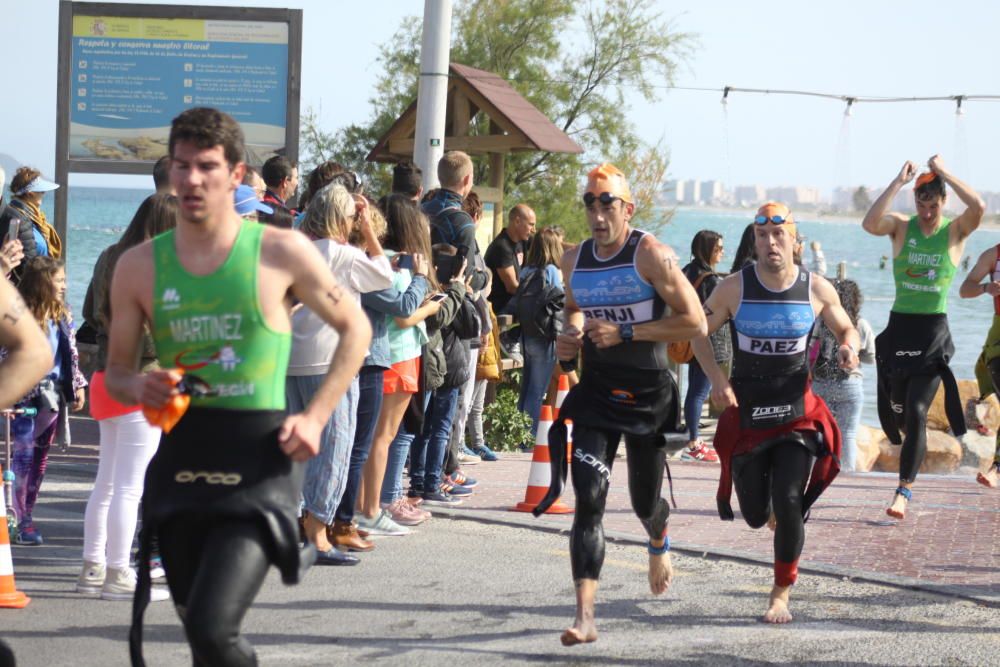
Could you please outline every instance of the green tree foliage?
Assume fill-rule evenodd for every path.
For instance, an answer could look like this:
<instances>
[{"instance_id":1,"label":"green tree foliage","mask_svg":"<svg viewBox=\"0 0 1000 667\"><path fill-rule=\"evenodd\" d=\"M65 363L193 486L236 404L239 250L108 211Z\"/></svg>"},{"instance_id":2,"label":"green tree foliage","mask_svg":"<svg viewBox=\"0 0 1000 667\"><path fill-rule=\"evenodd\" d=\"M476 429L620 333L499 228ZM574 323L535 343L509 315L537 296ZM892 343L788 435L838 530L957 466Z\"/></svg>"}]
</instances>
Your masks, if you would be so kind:
<instances>
[{"instance_id":1,"label":"green tree foliage","mask_svg":"<svg viewBox=\"0 0 1000 667\"><path fill-rule=\"evenodd\" d=\"M506 203L525 201L534 207L541 225L562 224L572 240L586 235L586 225L579 200L580 180L587 170L599 162L612 161L629 175L638 203L636 221L646 228L656 228L667 220L652 205L665 174L669 158L661 143L644 145L627 116L626 91L638 92L647 101L656 101L665 85L671 84L678 64L688 56L695 40L689 35L676 31L670 21L652 9L652 0L606 0L588 5L568 0L467 0L455 4L451 60L498 74L586 150L583 156L528 152L508 155L505 164ZM389 183L386 167L363 162L376 141L416 97L422 25L419 17L407 17L379 54L380 69L371 102L372 116L365 125L352 125L331 134L319 129L314 111L307 111L301 124L305 167L333 158L366 175L374 191L383 191ZM477 181L485 179L488 166L486 159L476 159ZM472 134L489 132L482 118L469 130Z\"/></svg>"}]
</instances>

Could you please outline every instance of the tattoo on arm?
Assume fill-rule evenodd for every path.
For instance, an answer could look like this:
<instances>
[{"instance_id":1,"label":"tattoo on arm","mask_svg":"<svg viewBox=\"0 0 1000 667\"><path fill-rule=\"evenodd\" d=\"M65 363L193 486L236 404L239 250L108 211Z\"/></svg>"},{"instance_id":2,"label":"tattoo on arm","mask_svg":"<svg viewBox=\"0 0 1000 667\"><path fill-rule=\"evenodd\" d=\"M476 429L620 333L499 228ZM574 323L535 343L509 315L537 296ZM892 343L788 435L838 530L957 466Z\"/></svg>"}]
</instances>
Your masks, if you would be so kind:
<instances>
[{"instance_id":1,"label":"tattoo on arm","mask_svg":"<svg viewBox=\"0 0 1000 667\"><path fill-rule=\"evenodd\" d=\"M706 316L710 316L714 314L714 312L707 304L702 307Z\"/></svg>"},{"instance_id":2,"label":"tattoo on arm","mask_svg":"<svg viewBox=\"0 0 1000 667\"><path fill-rule=\"evenodd\" d=\"M15 297L9 311L4 313L1 320L8 322L13 325L16 325L19 320L24 314L26 311L26 305L21 296L18 293Z\"/></svg>"}]
</instances>

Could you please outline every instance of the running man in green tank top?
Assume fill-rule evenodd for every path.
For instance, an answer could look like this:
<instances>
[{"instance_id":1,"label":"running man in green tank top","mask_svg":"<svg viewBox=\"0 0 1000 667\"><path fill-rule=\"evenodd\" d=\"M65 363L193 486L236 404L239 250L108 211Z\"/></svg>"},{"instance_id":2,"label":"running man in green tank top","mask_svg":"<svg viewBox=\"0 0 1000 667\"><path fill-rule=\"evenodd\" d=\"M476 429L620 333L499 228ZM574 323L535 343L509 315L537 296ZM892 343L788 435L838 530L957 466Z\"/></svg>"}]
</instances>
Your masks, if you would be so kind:
<instances>
[{"instance_id":1,"label":"running man in green tank top","mask_svg":"<svg viewBox=\"0 0 1000 667\"><path fill-rule=\"evenodd\" d=\"M174 119L169 137L170 180L181 206L176 230L128 250L118 261L111 287L112 314L106 382L109 393L120 402L160 409L176 396L178 380L197 375L205 392L192 395L190 408L163 440L147 471L143 502L143 554L153 536L158 538L168 584L182 619L196 665L257 665L253 648L239 633L240 624L272 564L279 568L286 583L296 583L311 553L299 553L297 519L304 461L318 453L320 432L359 369L370 343L370 326L358 303L345 295L312 243L299 232L243 221L234 209L233 194L246 172L243 131L233 118L215 109L193 107ZM339 332L339 344L323 384L302 414L285 414L284 381L290 348L291 306L298 300ZM141 664L141 611L148 596L148 569L142 556L130 645L133 665ZM136 365L143 326L152 330L162 370L142 374Z\"/></svg>"},{"instance_id":2,"label":"running man in green tank top","mask_svg":"<svg viewBox=\"0 0 1000 667\"><path fill-rule=\"evenodd\" d=\"M947 294L962 256L967 237L979 227L984 211L984 203L976 192L949 171L936 154L928 160L929 172L917 177L918 164L908 161L866 214L862 224L865 231L877 236L889 236L892 243L896 296L886 329L876 338L876 356L878 371L878 412L882 427L893 444L901 444L899 484L886 514L897 519L903 519L917 473L926 455L926 414L939 387L944 382L946 410L954 436L961 437L965 432L964 412L954 377L947 364L955 351L947 322ZM913 216L889 211L892 202L903 186L916 178L914 193L917 214ZM947 195L946 186L953 188L965 209L957 218L949 219L943 215Z\"/></svg>"}]
</instances>

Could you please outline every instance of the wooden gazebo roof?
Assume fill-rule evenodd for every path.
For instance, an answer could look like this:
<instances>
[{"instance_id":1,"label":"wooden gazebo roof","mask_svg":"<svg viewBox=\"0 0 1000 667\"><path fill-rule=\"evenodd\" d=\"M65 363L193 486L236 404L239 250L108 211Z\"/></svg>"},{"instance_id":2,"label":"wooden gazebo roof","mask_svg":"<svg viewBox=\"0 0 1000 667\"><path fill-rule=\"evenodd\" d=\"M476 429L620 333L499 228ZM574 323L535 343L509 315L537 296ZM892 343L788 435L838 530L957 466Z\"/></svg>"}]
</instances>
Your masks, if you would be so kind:
<instances>
[{"instance_id":1,"label":"wooden gazebo roof","mask_svg":"<svg viewBox=\"0 0 1000 667\"><path fill-rule=\"evenodd\" d=\"M471 154L502 153L526 151L538 151L560 153L582 153L583 149L513 88L509 83L496 74L452 62L449 67L451 75L448 91L445 150L461 150ZM413 158L417 102L414 101L379 140L367 157L367 161L394 162ZM481 110L490 120L491 133L486 135L468 135L470 120Z\"/></svg>"}]
</instances>

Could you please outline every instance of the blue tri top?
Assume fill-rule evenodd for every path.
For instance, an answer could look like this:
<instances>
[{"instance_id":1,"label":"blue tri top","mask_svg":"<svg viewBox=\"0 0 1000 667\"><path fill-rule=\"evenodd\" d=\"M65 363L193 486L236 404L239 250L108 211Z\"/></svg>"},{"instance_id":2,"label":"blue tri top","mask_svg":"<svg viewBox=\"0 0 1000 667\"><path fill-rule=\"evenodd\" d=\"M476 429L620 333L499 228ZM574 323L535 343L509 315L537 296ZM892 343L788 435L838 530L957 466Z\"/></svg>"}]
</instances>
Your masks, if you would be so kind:
<instances>
[{"instance_id":1,"label":"blue tri top","mask_svg":"<svg viewBox=\"0 0 1000 667\"><path fill-rule=\"evenodd\" d=\"M734 377L793 374L808 367L808 340L815 318L811 300L811 274L798 266L799 274L792 286L781 292L772 291L763 285L758 277L756 264L752 264L741 270L742 296L738 309L732 319L734 356L732 373Z\"/></svg>"},{"instance_id":2,"label":"blue tri top","mask_svg":"<svg viewBox=\"0 0 1000 667\"><path fill-rule=\"evenodd\" d=\"M808 354L810 336L816 318L811 301L811 274L799 266L797 278L790 287L782 291L773 291L763 285L758 276L756 264L751 264L740 272L742 294L739 306L732 319L733 360L731 384L738 401L743 427L766 428L789 422L802 415L804 410L803 398L807 387L809 373Z\"/></svg>"},{"instance_id":3,"label":"blue tri top","mask_svg":"<svg viewBox=\"0 0 1000 667\"><path fill-rule=\"evenodd\" d=\"M653 286L640 275L635 265L635 258L639 243L646 232L633 230L620 251L612 257L604 259L595 256L593 239L586 240L580 246L570 282L573 298L586 318L599 318L610 322L638 324L663 318L666 305ZM604 363L643 369L666 369L668 364L665 342L633 341L598 350L585 335L584 340L584 358L589 362Z\"/></svg>"}]
</instances>

